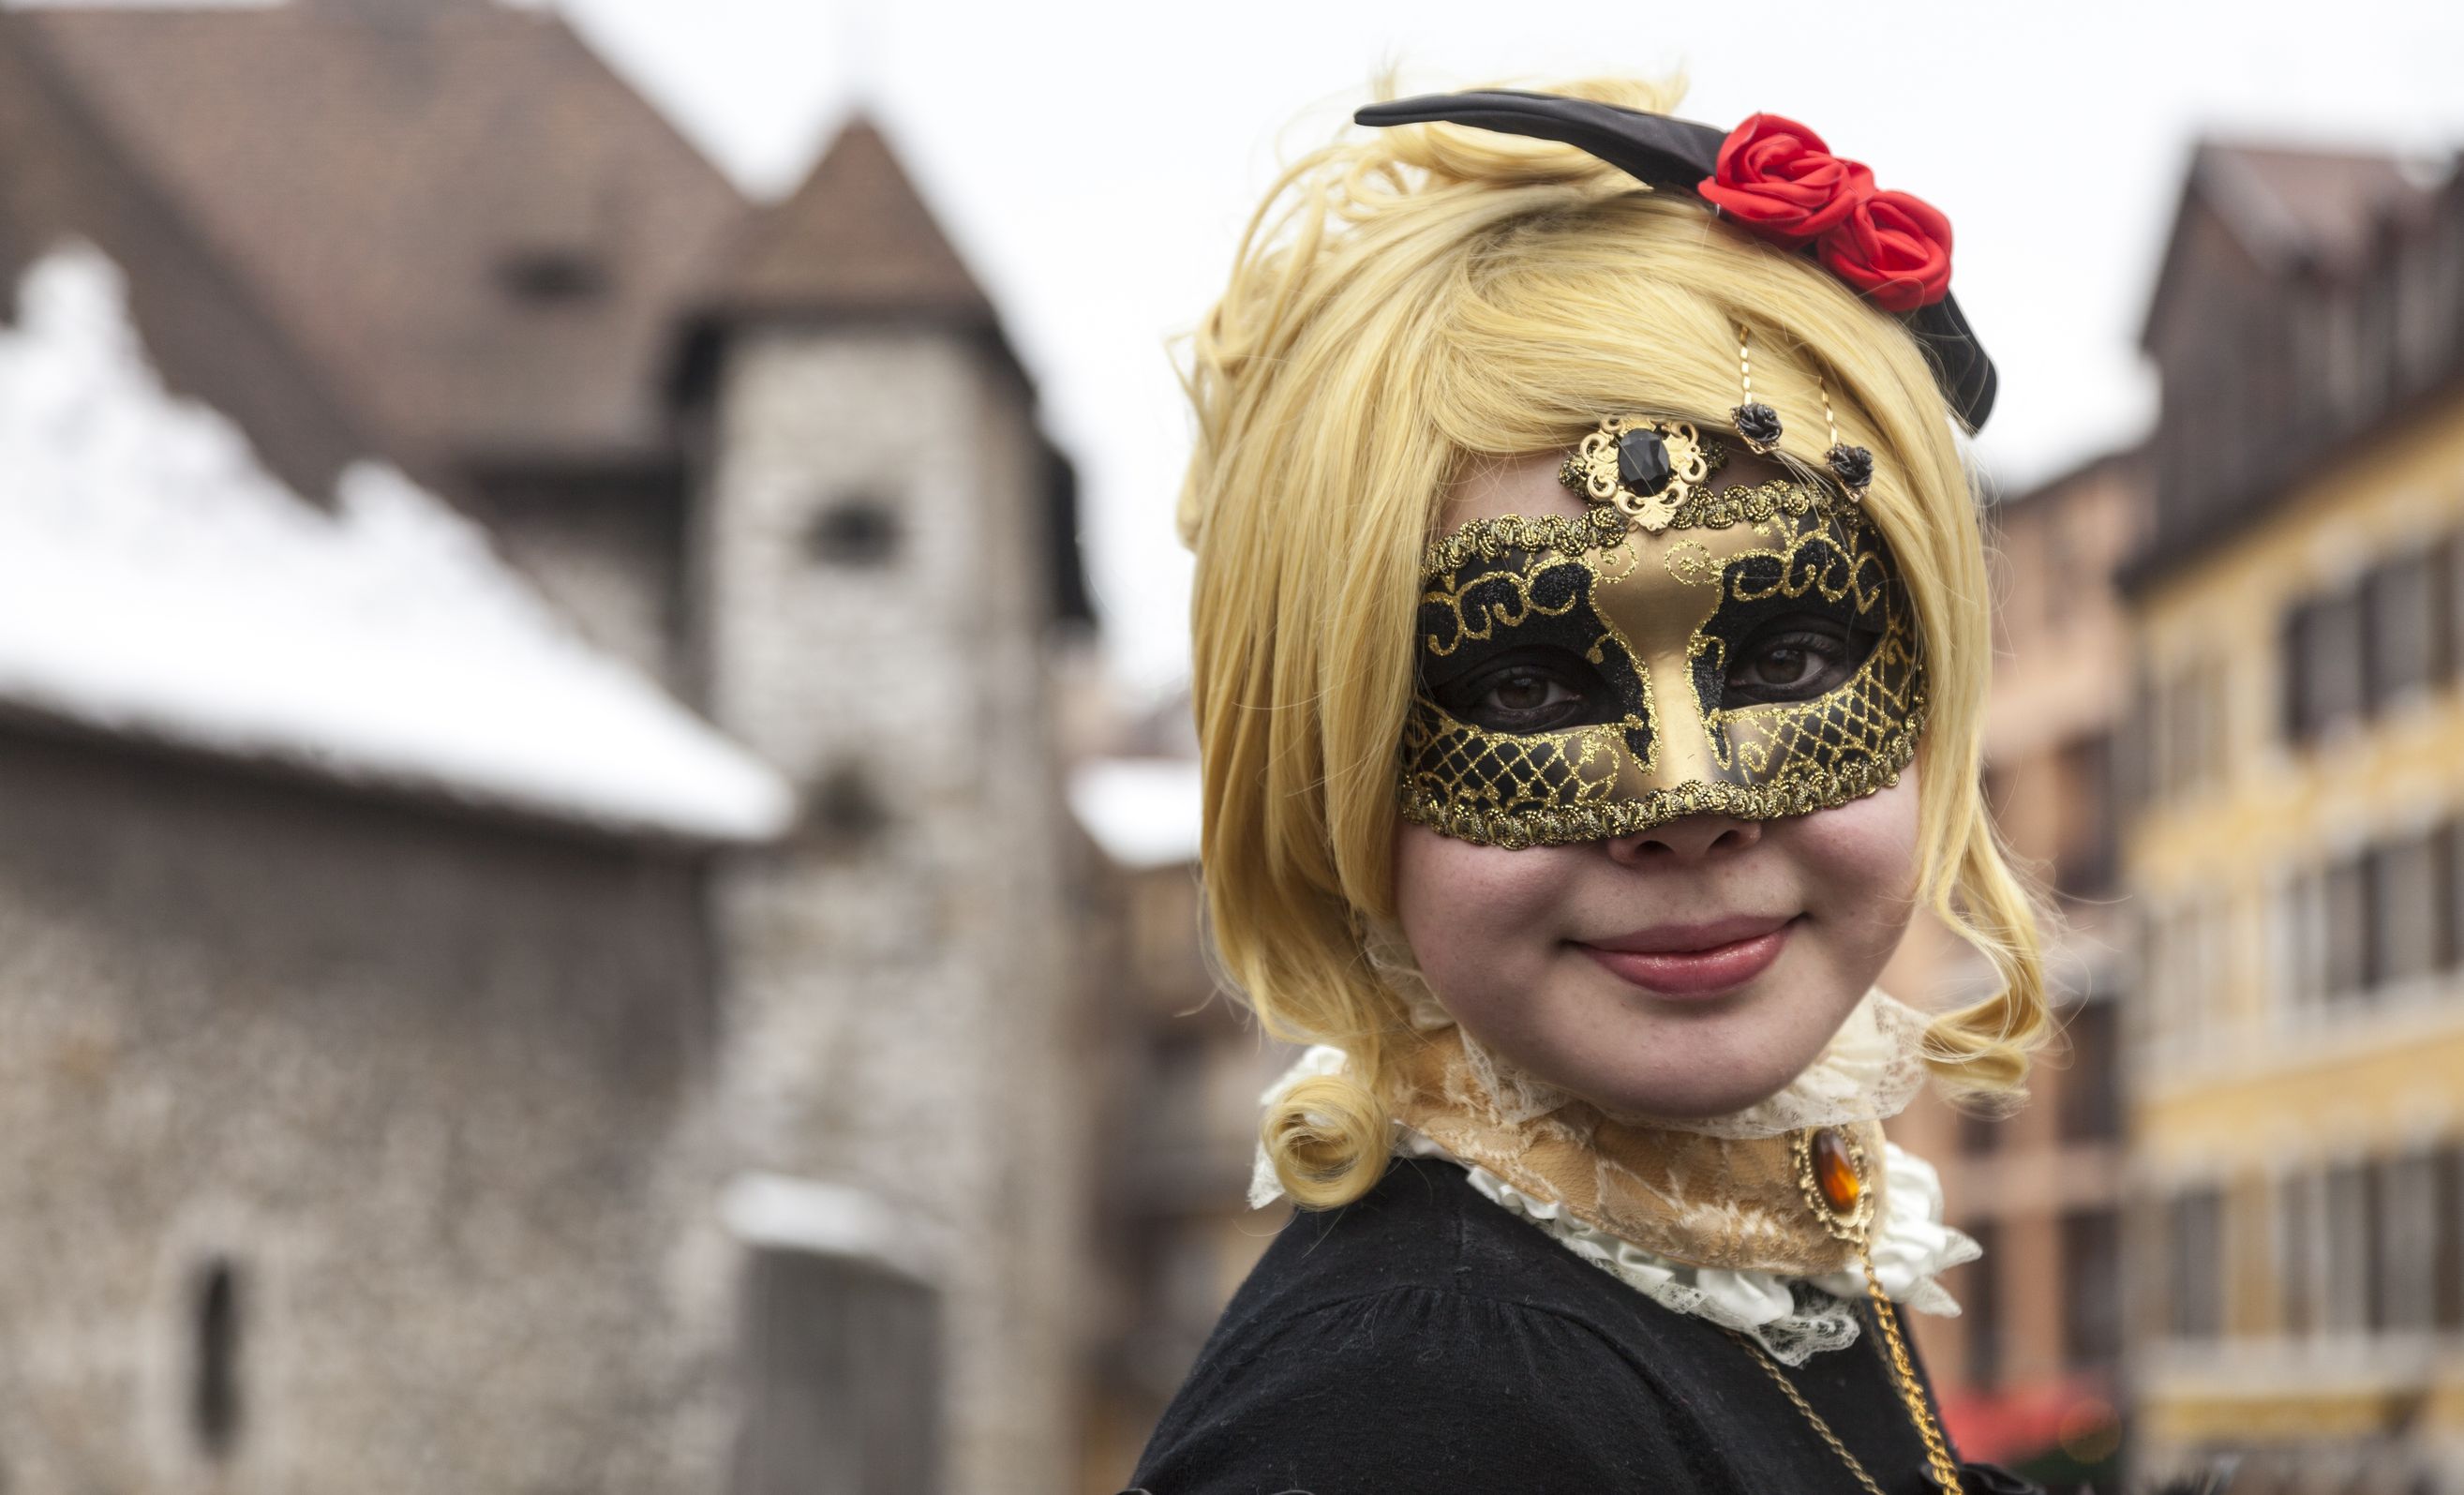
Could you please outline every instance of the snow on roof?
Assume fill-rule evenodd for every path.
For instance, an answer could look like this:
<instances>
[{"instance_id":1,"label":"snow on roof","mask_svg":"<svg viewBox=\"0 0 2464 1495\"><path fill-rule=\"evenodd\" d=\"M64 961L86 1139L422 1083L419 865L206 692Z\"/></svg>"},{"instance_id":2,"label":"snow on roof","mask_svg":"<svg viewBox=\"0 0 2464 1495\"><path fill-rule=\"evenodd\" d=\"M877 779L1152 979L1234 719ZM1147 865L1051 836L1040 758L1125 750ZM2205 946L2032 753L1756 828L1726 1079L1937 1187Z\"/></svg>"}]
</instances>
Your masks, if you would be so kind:
<instances>
[{"instance_id":1,"label":"snow on roof","mask_svg":"<svg viewBox=\"0 0 2464 1495\"><path fill-rule=\"evenodd\" d=\"M1195 760L1173 758L1106 758L1086 763L1071 773L1067 796L1074 816L1112 863L1135 870L1199 861L1202 801L1199 766Z\"/></svg>"},{"instance_id":2,"label":"snow on roof","mask_svg":"<svg viewBox=\"0 0 2464 1495\"><path fill-rule=\"evenodd\" d=\"M390 466L362 462L342 474L332 514L305 502L261 466L243 432L215 410L165 390L129 319L121 271L94 248L73 245L31 266L19 287L17 326L0 325L0 700L102 729L620 830L724 842L765 840L786 827L794 796L781 777L670 697L638 671L579 639L491 549L482 531Z\"/></svg>"}]
</instances>

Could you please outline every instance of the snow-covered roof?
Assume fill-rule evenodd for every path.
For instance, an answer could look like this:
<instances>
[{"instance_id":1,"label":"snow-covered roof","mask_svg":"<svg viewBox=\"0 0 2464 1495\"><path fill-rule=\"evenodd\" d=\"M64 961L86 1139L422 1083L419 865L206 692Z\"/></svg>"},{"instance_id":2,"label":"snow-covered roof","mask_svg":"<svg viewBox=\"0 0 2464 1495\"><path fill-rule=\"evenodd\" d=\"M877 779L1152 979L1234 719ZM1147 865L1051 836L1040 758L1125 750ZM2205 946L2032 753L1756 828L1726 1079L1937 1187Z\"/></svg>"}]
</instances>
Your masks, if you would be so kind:
<instances>
[{"instance_id":1,"label":"snow-covered roof","mask_svg":"<svg viewBox=\"0 0 2464 1495\"><path fill-rule=\"evenodd\" d=\"M492 550L482 530L389 466L366 461L343 473L331 513L306 502L265 470L237 426L210 408L165 390L129 319L121 271L93 248L74 245L37 261L20 283L16 327L0 326L0 701L117 733L623 831L727 843L770 839L790 822L794 794L778 774L676 702L638 670L579 638Z\"/></svg>"},{"instance_id":2,"label":"snow-covered roof","mask_svg":"<svg viewBox=\"0 0 2464 1495\"><path fill-rule=\"evenodd\" d=\"M1119 758L1093 759L1071 772L1067 795L1074 816L1110 860L1122 867L1134 869L1196 863L1199 859L1202 803L1199 764L1187 758Z\"/></svg>"}]
</instances>

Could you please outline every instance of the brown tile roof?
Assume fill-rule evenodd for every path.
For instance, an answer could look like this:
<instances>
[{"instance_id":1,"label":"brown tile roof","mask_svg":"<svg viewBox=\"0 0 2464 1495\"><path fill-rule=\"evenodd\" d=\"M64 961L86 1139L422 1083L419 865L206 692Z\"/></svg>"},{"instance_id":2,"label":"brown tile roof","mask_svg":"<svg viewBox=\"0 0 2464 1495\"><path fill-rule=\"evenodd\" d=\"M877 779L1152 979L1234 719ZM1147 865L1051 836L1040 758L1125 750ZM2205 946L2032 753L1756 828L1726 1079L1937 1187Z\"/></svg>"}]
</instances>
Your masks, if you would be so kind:
<instances>
[{"instance_id":1,"label":"brown tile roof","mask_svg":"<svg viewBox=\"0 0 2464 1495\"><path fill-rule=\"evenodd\" d=\"M88 108L128 160L230 267L350 405L407 460L625 459L666 449L659 382L678 317L749 209L731 186L553 15L475 5L431 9L99 10L13 11L0 17Z\"/></svg>"},{"instance_id":2,"label":"brown tile roof","mask_svg":"<svg viewBox=\"0 0 2464 1495\"><path fill-rule=\"evenodd\" d=\"M2386 155L2211 143L2203 146L2194 168L2212 201L2252 251L2267 264L2283 264L2289 257L2342 274L2356 269L2365 260L2382 223L2428 202L2433 188L2409 175L2395 158Z\"/></svg>"},{"instance_id":3,"label":"brown tile roof","mask_svg":"<svg viewBox=\"0 0 2464 1495\"><path fill-rule=\"evenodd\" d=\"M720 315L920 316L990 323L994 311L873 122L859 117L842 131L798 190L749 222L716 285L711 308Z\"/></svg>"}]
</instances>

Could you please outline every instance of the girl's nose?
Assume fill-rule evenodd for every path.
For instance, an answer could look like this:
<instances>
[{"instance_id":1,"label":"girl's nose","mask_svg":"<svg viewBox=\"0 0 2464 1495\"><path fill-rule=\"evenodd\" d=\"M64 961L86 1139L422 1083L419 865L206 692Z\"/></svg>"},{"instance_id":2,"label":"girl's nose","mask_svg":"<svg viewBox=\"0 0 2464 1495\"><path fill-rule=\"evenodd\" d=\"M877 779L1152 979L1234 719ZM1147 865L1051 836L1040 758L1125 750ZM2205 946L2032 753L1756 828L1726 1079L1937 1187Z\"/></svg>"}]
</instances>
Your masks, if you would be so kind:
<instances>
[{"instance_id":1,"label":"girl's nose","mask_svg":"<svg viewBox=\"0 0 2464 1495\"><path fill-rule=\"evenodd\" d=\"M1763 823L1705 812L1681 817L1649 829L1611 839L1606 844L1613 858L1621 862L1638 863L1671 857L1681 864L1700 863L1716 854L1740 851L1759 841Z\"/></svg>"}]
</instances>

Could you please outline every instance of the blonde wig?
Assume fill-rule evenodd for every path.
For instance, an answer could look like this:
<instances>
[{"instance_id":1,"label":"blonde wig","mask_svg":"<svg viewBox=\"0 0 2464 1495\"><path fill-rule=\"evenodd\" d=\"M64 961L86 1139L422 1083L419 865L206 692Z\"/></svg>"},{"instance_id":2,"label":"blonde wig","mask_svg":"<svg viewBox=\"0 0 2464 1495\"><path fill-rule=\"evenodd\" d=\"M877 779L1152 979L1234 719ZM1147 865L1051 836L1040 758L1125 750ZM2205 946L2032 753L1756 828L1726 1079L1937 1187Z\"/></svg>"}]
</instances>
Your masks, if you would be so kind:
<instances>
[{"instance_id":1,"label":"blonde wig","mask_svg":"<svg viewBox=\"0 0 2464 1495\"><path fill-rule=\"evenodd\" d=\"M1991 643L1985 561L1971 489L1943 397L1909 334L1808 259L1768 247L1571 147L1439 124L1376 131L1310 154L1285 174L1248 229L1227 290L1190 341L1184 377L1199 429L1177 519L1195 552L1194 698L1204 765L1202 861L1214 937L1224 970L1274 1037L1340 1044L1352 1057L1346 1073L1306 1081L1265 1116L1263 1135L1285 1190L1305 1205L1327 1208L1358 1198L1383 1172L1390 1141L1385 1091L1408 1016L1391 953L1397 743L1412 694L1419 561L1451 484L1479 462L1570 448L1606 410L1643 409L1723 427L1738 397L1737 328L1750 329L1755 394L1787 414L1782 459L1818 473L1826 441L1815 381L1827 379L1842 439L1871 448L1878 472L1865 505L1889 541L1912 595L1933 694L1919 758L1921 900L1998 972L1997 994L1932 1020L1925 1059L1951 1091L2014 1098L2048 1027L2035 906L2004 858L1977 790ZM1661 85L1606 79L1551 89L1661 113L1676 101Z\"/></svg>"}]
</instances>

